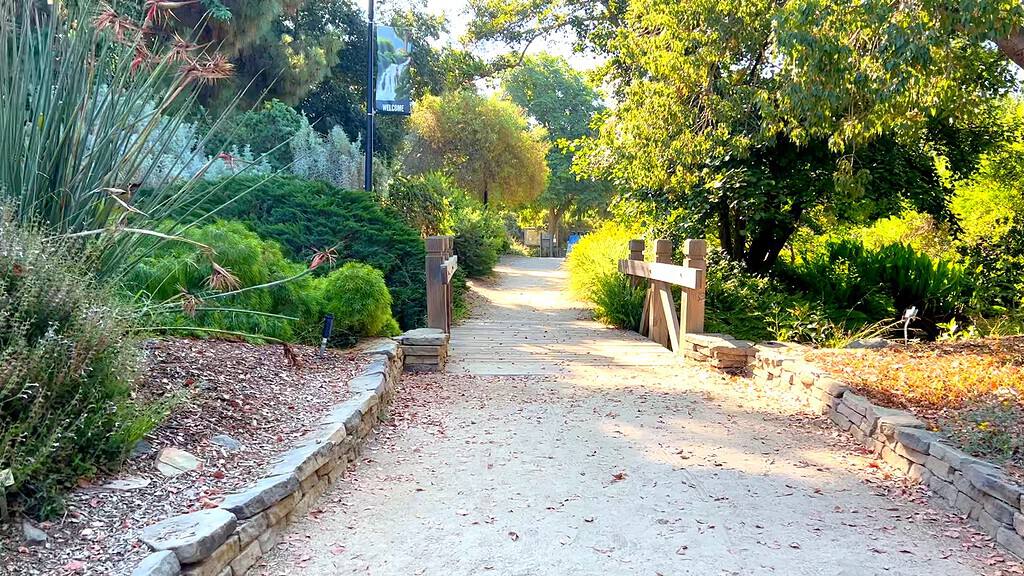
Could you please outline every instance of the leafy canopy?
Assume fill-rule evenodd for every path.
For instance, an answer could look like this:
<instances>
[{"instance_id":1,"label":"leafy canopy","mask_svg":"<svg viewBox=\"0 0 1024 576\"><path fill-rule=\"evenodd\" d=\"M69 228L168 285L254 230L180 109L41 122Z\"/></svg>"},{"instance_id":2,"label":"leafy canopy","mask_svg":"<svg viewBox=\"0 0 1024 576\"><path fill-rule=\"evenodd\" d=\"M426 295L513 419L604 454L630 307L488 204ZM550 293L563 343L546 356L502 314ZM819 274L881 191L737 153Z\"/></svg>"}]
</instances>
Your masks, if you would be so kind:
<instances>
[{"instance_id":1,"label":"leafy canopy","mask_svg":"<svg viewBox=\"0 0 1024 576\"><path fill-rule=\"evenodd\" d=\"M552 145L547 155L547 162L551 172L547 187L538 200L540 205L550 210L554 221L572 207L583 210L607 204L610 188L606 183L579 177L571 169L575 154L574 147L579 140L591 134L590 123L595 114L603 108L598 92L589 84L582 73L571 68L566 59L546 54L539 54L525 58L523 65L510 70L503 79L503 88L513 102L525 109L532 119L545 128Z\"/></svg>"},{"instance_id":2,"label":"leafy canopy","mask_svg":"<svg viewBox=\"0 0 1024 576\"><path fill-rule=\"evenodd\" d=\"M530 127L522 110L510 101L495 97L484 97L468 90L438 96L427 96L418 102L411 117L405 166L411 174L442 172L452 177L459 186L472 193L486 204L492 201L510 206L526 204L537 198L544 189L549 172L545 159L548 148L543 129Z\"/></svg>"}]
</instances>

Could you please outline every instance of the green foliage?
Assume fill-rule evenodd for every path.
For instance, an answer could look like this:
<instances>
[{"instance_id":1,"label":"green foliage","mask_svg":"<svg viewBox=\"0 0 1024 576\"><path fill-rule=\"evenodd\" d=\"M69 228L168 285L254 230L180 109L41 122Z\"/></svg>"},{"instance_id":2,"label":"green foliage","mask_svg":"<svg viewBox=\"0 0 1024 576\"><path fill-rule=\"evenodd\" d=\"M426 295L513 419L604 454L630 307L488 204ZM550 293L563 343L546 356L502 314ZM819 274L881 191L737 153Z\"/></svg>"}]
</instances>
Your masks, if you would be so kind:
<instances>
[{"instance_id":1,"label":"green foliage","mask_svg":"<svg viewBox=\"0 0 1024 576\"><path fill-rule=\"evenodd\" d=\"M455 189L454 183L448 178L438 173L430 173L418 176L398 176L389 188L387 196L383 199L383 203L394 210L407 224L416 229L424 236L447 234L453 229L451 192Z\"/></svg>"},{"instance_id":2,"label":"green foliage","mask_svg":"<svg viewBox=\"0 0 1024 576\"><path fill-rule=\"evenodd\" d=\"M467 277L475 278L489 275L499 260L500 255L508 251L509 242L503 221L499 214L482 206L480 202L464 193L457 191L450 196L453 206L451 217L453 221L451 232L455 235L455 252L459 259L459 267L465 271Z\"/></svg>"},{"instance_id":3,"label":"green foliage","mask_svg":"<svg viewBox=\"0 0 1024 576\"><path fill-rule=\"evenodd\" d=\"M979 403L978 407L957 414L955 418L946 418L941 423L943 431L950 435L969 453L976 456L1004 461L1020 456L1024 451L1024 437L1020 433L1020 424L1024 419L1024 411L1018 402L1009 400L1000 401L996 397L990 403Z\"/></svg>"},{"instance_id":4,"label":"green foliage","mask_svg":"<svg viewBox=\"0 0 1024 576\"><path fill-rule=\"evenodd\" d=\"M84 255L98 258L96 273L114 278L135 262L128 255L137 254L145 236L137 231L149 230L175 210L193 202L196 181L204 175L189 170L203 154L202 146L192 147L191 130L183 129L199 83L209 82L217 61L195 49L174 51L146 25L118 19L124 36L116 42L108 10L86 2L81 9L70 5L44 17L32 12L44 3L7 3L0 14L0 59L0 123L7 138L0 160L0 199L14 200L21 222L44 223L53 234L74 234L93 245ZM137 199L131 191L146 182L156 192ZM172 221L162 232L173 235L189 224ZM161 17L171 17L164 8L159 8ZM189 145L181 147L183 134ZM178 180L174 187L163 185Z\"/></svg>"},{"instance_id":5,"label":"green foliage","mask_svg":"<svg viewBox=\"0 0 1024 576\"><path fill-rule=\"evenodd\" d=\"M522 110L509 101L494 97L484 97L470 91L461 91L440 96L426 96L418 102L409 121L410 132L404 166L412 174L441 172L451 177L462 188L472 193L486 205L493 202L509 206L525 204L537 198L544 189L549 171L544 158L548 150L543 130L530 127Z\"/></svg>"},{"instance_id":6,"label":"green foliage","mask_svg":"<svg viewBox=\"0 0 1024 576\"><path fill-rule=\"evenodd\" d=\"M111 293L90 280L89 274L62 243L42 242L39 232L14 225L10 208L0 208L0 367L0 470L12 469L15 482L12 492L32 511L48 517L60 510L60 493L79 478L95 473L98 468L115 462L160 419L165 406L141 407L132 400L138 362L136 341L131 335L135 313L118 303Z\"/></svg>"},{"instance_id":7,"label":"green foliage","mask_svg":"<svg viewBox=\"0 0 1024 576\"><path fill-rule=\"evenodd\" d=\"M387 287L382 273L371 266L356 262L348 262L340 268L316 280L323 314L334 314L335 337L350 340L365 336L393 336L399 334L399 326L391 314L392 298Z\"/></svg>"},{"instance_id":8,"label":"green foliage","mask_svg":"<svg viewBox=\"0 0 1024 576\"><path fill-rule=\"evenodd\" d=\"M582 237L566 259L566 266L570 275L569 284L571 292L575 297L588 302L595 291L600 277L616 273L618 269L618 261L629 257L628 241L639 237L638 232L614 222L607 222L596 230Z\"/></svg>"},{"instance_id":9,"label":"green foliage","mask_svg":"<svg viewBox=\"0 0 1024 576\"><path fill-rule=\"evenodd\" d=\"M1024 215L1014 214L1007 220L1008 229L994 229L991 236L977 238L972 242L964 242L956 247L964 269L969 272L971 281L976 285L973 307L980 312L988 314L994 313L1003 314L1020 308L1024 303Z\"/></svg>"},{"instance_id":10,"label":"green foliage","mask_svg":"<svg viewBox=\"0 0 1024 576\"><path fill-rule=\"evenodd\" d=\"M467 277L472 278L484 277L491 273L499 258L499 252L486 220L481 218L473 219L468 218L459 221L456 225L455 232L455 252L459 259L459 267L464 270Z\"/></svg>"},{"instance_id":11,"label":"green foliage","mask_svg":"<svg viewBox=\"0 0 1024 576\"><path fill-rule=\"evenodd\" d=\"M598 135L587 139L573 161L576 172L613 182L617 187L685 221L690 235L716 231L722 249L753 272L768 273L790 238L814 209L826 208L840 220L861 223L901 212L906 204L943 220L950 216L946 203L950 190L937 163L957 177L971 173L978 156L1000 132L991 101L1008 87L1008 77L994 52L976 36L1000 10L973 10L962 24L985 23L968 33L950 28L936 37L919 33L923 22L952 27L950 16L913 5L861 4L830 0L681 2L650 0L597 4L573 1L480 0L472 3L479 19L470 26L473 37L526 43L537 35L573 26L583 45L607 57L599 71L601 83L610 87L618 107L597 117ZM1024 12L1020 7L1001 15L1019 19Z\"/></svg>"},{"instance_id":12,"label":"green foliage","mask_svg":"<svg viewBox=\"0 0 1024 576\"><path fill-rule=\"evenodd\" d=\"M551 172L547 187L538 199L538 204L549 211L549 232L561 232L561 219L570 210L582 212L607 205L612 190L609 184L579 177L571 169L575 155L574 148L576 141L591 134L590 126L592 118L603 108L598 92L588 83L583 73L572 69L564 58L543 54L526 57L522 65L509 70L501 84L511 100L525 110L536 121L546 129L551 145L547 155L547 162Z\"/></svg>"},{"instance_id":13,"label":"green foliage","mask_svg":"<svg viewBox=\"0 0 1024 576\"><path fill-rule=\"evenodd\" d=\"M382 272L393 299L392 313L404 329L421 326L425 318L424 245L419 233L408 226L390 209L384 208L365 192L342 190L321 182L313 182L290 176L277 176L267 179L239 177L229 181L207 185L203 190L209 194L195 209L200 211L220 205L235 198L217 213L222 218L241 221L262 238L279 242L287 258L304 261L318 251L336 246L339 262L356 261L371 265Z\"/></svg>"},{"instance_id":14,"label":"green foliage","mask_svg":"<svg viewBox=\"0 0 1024 576\"><path fill-rule=\"evenodd\" d=\"M753 275L743 269L742 265L728 259L721 251L710 251L707 258L708 267L706 281L705 322L706 331L714 333L726 333L741 339L756 341L774 339L775 335L768 323L771 318L778 319L780 311L789 307L778 284L766 278Z\"/></svg>"},{"instance_id":15,"label":"green foliage","mask_svg":"<svg viewBox=\"0 0 1024 576\"><path fill-rule=\"evenodd\" d=\"M863 323L888 317L894 319L901 315L905 309L915 305L919 310L919 315L928 325L926 329L934 333L935 324L964 313L970 301L972 288L961 267L944 260L934 260L906 245L894 244L872 251L857 241L830 242L822 253L805 257L802 262L787 273L796 288L828 307L850 311L852 317Z\"/></svg>"},{"instance_id":16,"label":"green foliage","mask_svg":"<svg viewBox=\"0 0 1024 576\"><path fill-rule=\"evenodd\" d=\"M259 156L265 156L272 168L276 171L288 168L293 160L292 150L288 143L303 126L304 120L303 115L279 100L271 100L259 108L235 115L226 122L224 126L208 139L210 150L223 150L234 146L238 148L248 147Z\"/></svg>"},{"instance_id":17,"label":"green foliage","mask_svg":"<svg viewBox=\"0 0 1024 576\"><path fill-rule=\"evenodd\" d=\"M639 330L647 288L646 284L640 284L632 286L629 278L619 273L600 274L595 280L593 291L589 297L595 306L594 310L595 318L606 324L625 329L635 331Z\"/></svg>"},{"instance_id":18,"label":"green foliage","mask_svg":"<svg viewBox=\"0 0 1024 576\"><path fill-rule=\"evenodd\" d=\"M302 276L307 267L287 260L276 242L262 240L241 222L219 222L188 230L183 237L214 250L218 265L234 277L234 285L219 292L210 288L210 279L216 276L212 263L196 245L183 243L166 244L142 260L126 280L126 288L140 294L142 300L158 303L173 302L179 304L175 308L157 307L152 322L165 326L194 327L240 333L289 341L315 342L321 308L311 278ZM291 281L226 296L222 293L253 288L293 278Z\"/></svg>"}]
</instances>

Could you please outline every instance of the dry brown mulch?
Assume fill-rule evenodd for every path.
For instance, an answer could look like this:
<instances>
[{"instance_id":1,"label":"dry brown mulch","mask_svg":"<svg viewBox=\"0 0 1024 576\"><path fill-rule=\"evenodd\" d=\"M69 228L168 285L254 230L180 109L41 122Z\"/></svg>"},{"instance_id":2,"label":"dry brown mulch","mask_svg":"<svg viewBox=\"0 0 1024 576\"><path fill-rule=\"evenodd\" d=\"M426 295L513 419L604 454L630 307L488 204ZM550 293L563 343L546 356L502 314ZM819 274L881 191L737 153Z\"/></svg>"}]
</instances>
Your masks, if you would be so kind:
<instances>
[{"instance_id":1,"label":"dry brown mulch","mask_svg":"<svg viewBox=\"0 0 1024 576\"><path fill-rule=\"evenodd\" d=\"M899 344L876 350L819 350L808 354L808 359L851 385L855 390L881 405L908 410L924 420L934 429L943 432L968 452L976 456L1005 463L1008 470L1024 479L1024 337L1004 337L960 341Z\"/></svg>"},{"instance_id":2,"label":"dry brown mulch","mask_svg":"<svg viewBox=\"0 0 1024 576\"><path fill-rule=\"evenodd\" d=\"M138 394L146 400L180 396L169 417L146 438L153 450L130 458L117 473L83 481L68 497L66 515L40 526L48 535L48 542L42 547L23 547L20 523L0 527L0 574L128 574L148 551L136 538L142 528L164 518L214 506L224 495L255 480L272 457L284 451L334 405L348 398L347 383L364 364L353 352L329 351L322 359L312 347L290 346L295 358L290 360L281 346L195 339L160 339L146 343L147 369ZM174 446L195 455L203 463L200 469L172 478L164 477L154 466L157 450ZM110 490L100 488L114 478L150 482L146 487L132 490ZM242 448L231 452L209 440L224 433L242 444Z\"/></svg>"}]
</instances>

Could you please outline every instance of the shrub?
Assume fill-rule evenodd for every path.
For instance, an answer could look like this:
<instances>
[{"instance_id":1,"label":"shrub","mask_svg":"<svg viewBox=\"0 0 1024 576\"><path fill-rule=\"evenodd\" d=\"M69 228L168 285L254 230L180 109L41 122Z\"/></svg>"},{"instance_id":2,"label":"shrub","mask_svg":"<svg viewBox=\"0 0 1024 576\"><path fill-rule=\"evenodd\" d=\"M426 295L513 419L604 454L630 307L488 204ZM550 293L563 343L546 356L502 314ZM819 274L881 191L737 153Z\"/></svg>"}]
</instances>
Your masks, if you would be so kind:
<instances>
[{"instance_id":1,"label":"shrub","mask_svg":"<svg viewBox=\"0 0 1024 576\"><path fill-rule=\"evenodd\" d=\"M455 229L454 250L459 259L459 267L465 271L467 277L474 278L487 276L492 272L499 259L499 253L492 236L490 236L487 224L478 219L466 219L457 223Z\"/></svg>"},{"instance_id":2,"label":"shrub","mask_svg":"<svg viewBox=\"0 0 1024 576\"><path fill-rule=\"evenodd\" d=\"M769 318L787 307L778 285L767 278L756 276L746 271L742 264L732 261L721 250L711 250L707 257L708 268L706 280L705 327L708 332L729 334L738 338L754 341L772 339L776 336L769 323Z\"/></svg>"},{"instance_id":3,"label":"shrub","mask_svg":"<svg viewBox=\"0 0 1024 576\"><path fill-rule=\"evenodd\" d=\"M349 340L365 336L393 336L399 332L398 326L391 314L392 299L381 272L368 265L355 262L350 262L316 281L323 313L334 315L335 334L339 337Z\"/></svg>"},{"instance_id":4,"label":"shrub","mask_svg":"<svg viewBox=\"0 0 1024 576\"><path fill-rule=\"evenodd\" d=\"M131 402L137 366L137 347L131 333L133 314L99 286L60 246L42 242L38 233L12 225L10 210L0 208L0 470L10 469L14 476L13 494L20 496L31 511L47 517L60 510L59 493L79 478L93 474L98 467L114 462L159 420L160 408L144 409Z\"/></svg>"},{"instance_id":5,"label":"shrub","mask_svg":"<svg viewBox=\"0 0 1024 576\"><path fill-rule=\"evenodd\" d=\"M326 182L338 187L350 189L361 189L364 184L364 157L359 139L350 141L341 126L334 126L326 137L315 131L304 116L301 126L290 143L294 163L288 168L292 174L308 179ZM382 171L375 165L374 175L379 177Z\"/></svg>"},{"instance_id":6,"label":"shrub","mask_svg":"<svg viewBox=\"0 0 1024 576\"><path fill-rule=\"evenodd\" d=\"M153 320L165 326L197 327L262 336L289 341L314 342L319 310L311 278L303 277L271 287L246 291L236 295L220 297L210 290L209 280L214 274L211 258L193 244L177 242L165 244L140 261L126 281L126 287L141 294L144 300L162 302L179 299L183 292L199 302L193 314L186 314L179 308L170 314L164 313ZM219 222L187 231L183 237L213 249L217 264L231 274L237 282L236 288L250 288L301 275L306 266L287 260L276 242L262 240L241 222ZM299 318L298 322L270 315L281 315Z\"/></svg>"},{"instance_id":7,"label":"shrub","mask_svg":"<svg viewBox=\"0 0 1024 576\"><path fill-rule=\"evenodd\" d=\"M707 331L726 333L742 339L755 341L768 340L792 341L820 345L832 345L845 339L850 331L859 329L866 321L847 312L828 307L819 301L800 294L795 294L776 279L755 275L746 271L743 265L731 260L720 250L712 250L708 255L705 325Z\"/></svg>"},{"instance_id":8,"label":"shrub","mask_svg":"<svg viewBox=\"0 0 1024 576\"><path fill-rule=\"evenodd\" d=\"M647 288L646 282L634 287L627 276L619 273L612 273L599 275L595 282L591 300L595 306L595 318L604 323L621 328L635 331L639 330Z\"/></svg>"},{"instance_id":9,"label":"shrub","mask_svg":"<svg viewBox=\"0 0 1024 576\"><path fill-rule=\"evenodd\" d=\"M485 207L475 199L460 191L454 191L450 197L453 206L452 217L452 231L454 235L455 251L459 258L459 266L465 270L467 276L471 278L482 277L489 275L498 261L501 254L507 252L508 240L503 221L499 214Z\"/></svg>"},{"instance_id":10,"label":"shrub","mask_svg":"<svg viewBox=\"0 0 1024 576\"><path fill-rule=\"evenodd\" d=\"M629 257L628 241L639 236L636 231L613 222L606 222L600 228L582 237L565 261L570 274L569 288L578 299L592 301L598 278L618 271L618 261Z\"/></svg>"},{"instance_id":11,"label":"shrub","mask_svg":"<svg viewBox=\"0 0 1024 576\"><path fill-rule=\"evenodd\" d=\"M286 169L293 161L292 149L288 143L303 126L305 119L304 115L279 100L271 100L258 109L251 110L237 114L227 120L223 128L209 137L208 146L211 153L233 147L240 148L247 147L260 156L265 155L271 167L275 170Z\"/></svg>"},{"instance_id":12,"label":"shrub","mask_svg":"<svg viewBox=\"0 0 1024 576\"><path fill-rule=\"evenodd\" d=\"M219 210L219 217L243 222L260 237L279 242L286 256L294 260L306 260L319 250L336 246L339 262L356 261L366 263L382 272L393 299L392 313L404 329L421 326L425 318L425 294L424 245L419 233L407 225L391 210L381 206L366 192L343 190L322 182L313 182L296 177L279 175L268 178L237 177L225 182L207 184L201 188L207 195L195 210L211 210L230 200L235 199Z\"/></svg>"},{"instance_id":13,"label":"shrub","mask_svg":"<svg viewBox=\"0 0 1024 576\"><path fill-rule=\"evenodd\" d=\"M386 205L395 210L407 224L420 231L423 236L427 236L451 233L453 226L451 193L456 188L450 179L438 173L430 173L425 175L409 177L408 176L398 177L389 188L388 194L383 200Z\"/></svg>"},{"instance_id":14,"label":"shrub","mask_svg":"<svg viewBox=\"0 0 1024 576\"><path fill-rule=\"evenodd\" d=\"M972 290L961 268L945 260L931 258L907 245L893 244L874 250L867 249L861 242L847 240L828 243L822 253L805 257L801 263L791 269L779 267L796 288L807 293L822 303L822 307L857 312L862 320L887 318L894 318L911 306L916 306L929 330L934 331L935 323L963 313L971 297Z\"/></svg>"},{"instance_id":15,"label":"shrub","mask_svg":"<svg viewBox=\"0 0 1024 576\"><path fill-rule=\"evenodd\" d=\"M216 80L222 70L213 54L172 45L152 26L115 17L110 7L98 2L61 3L58 9L41 2L7 2L0 23L0 99L7 104L0 108L0 123L7 138L0 160L0 199L14 200L19 221L41 223L53 234L77 233L95 249L86 253L97 258L95 273L117 279L133 261L125 255L136 252L146 236L129 231L147 229L179 208L193 204L195 197L191 178L172 189L162 186L182 175L194 176L208 160L196 139L194 127L186 126L199 86ZM176 3L160 3L152 9L156 18L172 18ZM138 197L133 189L144 183L160 192ZM190 224L181 222L162 232L173 234ZM218 160L208 170L231 171Z\"/></svg>"}]
</instances>

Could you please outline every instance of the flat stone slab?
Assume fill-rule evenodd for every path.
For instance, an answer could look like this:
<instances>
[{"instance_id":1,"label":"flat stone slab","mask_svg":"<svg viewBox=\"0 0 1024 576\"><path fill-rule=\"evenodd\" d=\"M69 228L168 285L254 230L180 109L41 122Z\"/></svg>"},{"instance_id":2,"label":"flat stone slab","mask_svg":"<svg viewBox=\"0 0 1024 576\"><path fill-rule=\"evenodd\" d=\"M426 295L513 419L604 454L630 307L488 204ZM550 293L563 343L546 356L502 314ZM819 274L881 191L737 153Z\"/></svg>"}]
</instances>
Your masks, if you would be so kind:
<instances>
[{"instance_id":1,"label":"flat stone slab","mask_svg":"<svg viewBox=\"0 0 1024 576\"><path fill-rule=\"evenodd\" d=\"M435 346L448 344L449 339L449 335L442 330L438 329L422 328L409 331L394 339L404 346Z\"/></svg>"},{"instance_id":2,"label":"flat stone slab","mask_svg":"<svg viewBox=\"0 0 1024 576\"><path fill-rule=\"evenodd\" d=\"M211 437L210 442L225 449L226 451L231 452L241 450L243 447L242 443L230 436L225 434L219 434Z\"/></svg>"},{"instance_id":3,"label":"flat stone slab","mask_svg":"<svg viewBox=\"0 0 1024 576\"><path fill-rule=\"evenodd\" d=\"M131 491L145 488L151 484L151 479L140 477L125 477L127 478L115 479L99 486L89 488L86 490L105 491Z\"/></svg>"},{"instance_id":4,"label":"flat stone slab","mask_svg":"<svg viewBox=\"0 0 1024 576\"><path fill-rule=\"evenodd\" d=\"M390 369L391 364L387 357L377 355L363 370L360 371L359 376L364 376L378 374L387 374Z\"/></svg>"},{"instance_id":5,"label":"flat stone slab","mask_svg":"<svg viewBox=\"0 0 1024 576\"><path fill-rule=\"evenodd\" d=\"M327 461L328 455L333 446L332 442L316 442L310 441L295 447L279 456L270 472L271 476L293 474L299 481L303 480L312 474Z\"/></svg>"},{"instance_id":6,"label":"flat stone slab","mask_svg":"<svg viewBox=\"0 0 1024 576\"><path fill-rule=\"evenodd\" d=\"M894 435L896 441L908 448L928 456L930 449L931 442L937 442L941 439L937 434L920 428L904 427L896 427Z\"/></svg>"},{"instance_id":7,"label":"flat stone slab","mask_svg":"<svg viewBox=\"0 0 1024 576\"><path fill-rule=\"evenodd\" d=\"M236 517L230 512L221 508L214 508L184 515L172 517L143 529L140 539L152 549L156 551L168 550L174 553L180 563L185 564L198 562L209 556L222 544L235 529L237 522Z\"/></svg>"},{"instance_id":8,"label":"flat stone slab","mask_svg":"<svg viewBox=\"0 0 1024 576\"><path fill-rule=\"evenodd\" d=\"M871 402L864 397L850 392L845 392L842 397L842 402L848 406L852 410L863 416L867 413L869 406L871 406Z\"/></svg>"},{"instance_id":9,"label":"flat stone slab","mask_svg":"<svg viewBox=\"0 0 1024 576\"><path fill-rule=\"evenodd\" d=\"M293 474L282 474L262 479L253 486L242 492L229 495L223 500L220 507L230 512L239 520L244 520L252 517L269 508L298 489L299 481Z\"/></svg>"},{"instance_id":10,"label":"flat stone slab","mask_svg":"<svg viewBox=\"0 0 1024 576\"><path fill-rule=\"evenodd\" d=\"M386 380L383 373L372 373L352 378L348 383L350 391L354 393L371 392L378 394L382 394L386 385Z\"/></svg>"},{"instance_id":11,"label":"flat stone slab","mask_svg":"<svg viewBox=\"0 0 1024 576\"><path fill-rule=\"evenodd\" d=\"M47 533L38 528L26 519L22 519L22 532L25 543L30 546L33 546L45 544L48 539Z\"/></svg>"},{"instance_id":12,"label":"flat stone slab","mask_svg":"<svg viewBox=\"0 0 1024 576\"><path fill-rule=\"evenodd\" d=\"M886 340L881 338L866 338L853 341L844 347L848 349L880 349L888 347L890 343Z\"/></svg>"},{"instance_id":13,"label":"flat stone slab","mask_svg":"<svg viewBox=\"0 0 1024 576\"><path fill-rule=\"evenodd\" d=\"M170 447L162 449L158 454L156 461L156 468L164 475L170 477L177 476L186 472L195 470L201 467L201 463L195 456L190 453L175 447Z\"/></svg>"},{"instance_id":14,"label":"flat stone slab","mask_svg":"<svg viewBox=\"0 0 1024 576\"><path fill-rule=\"evenodd\" d=\"M926 428L925 423L908 412L900 410L888 409L881 409L875 406L872 410L874 414L878 414L877 420L874 428L883 434L888 437L892 437L896 429L901 427L914 428Z\"/></svg>"},{"instance_id":15,"label":"flat stone slab","mask_svg":"<svg viewBox=\"0 0 1024 576\"><path fill-rule=\"evenodd\" d=\"M180 563L173 552L164 550L152 553L143 560L133 571L131 576L177 576L181 571Z\"/></svg>"},{"instance_id":16,"label":"flat stone slab","mask_svg":"<svg viewBox=\"0 0 1024 576\"><path fill-rule=\"evenodd\" d=\"M973 463L964 466L962 472L972 485L982 492L1013 506L1020 506L1022 487L1004 475L1002 471L994 466L977 463Z\"/></svg>"},{"instance_id":17,"label":"flat stone slab","mask_svg":"<svg viewBox=\"0 0 1024 576\"><path fill-rule=\"evenodd\" d=\"M357 348L358 352L366 355L379 354L385 355L389 358L393 358L398 354L399 346L395 340L388 338L374 338L360 344Z\"/></svg>"}]
</instances>

